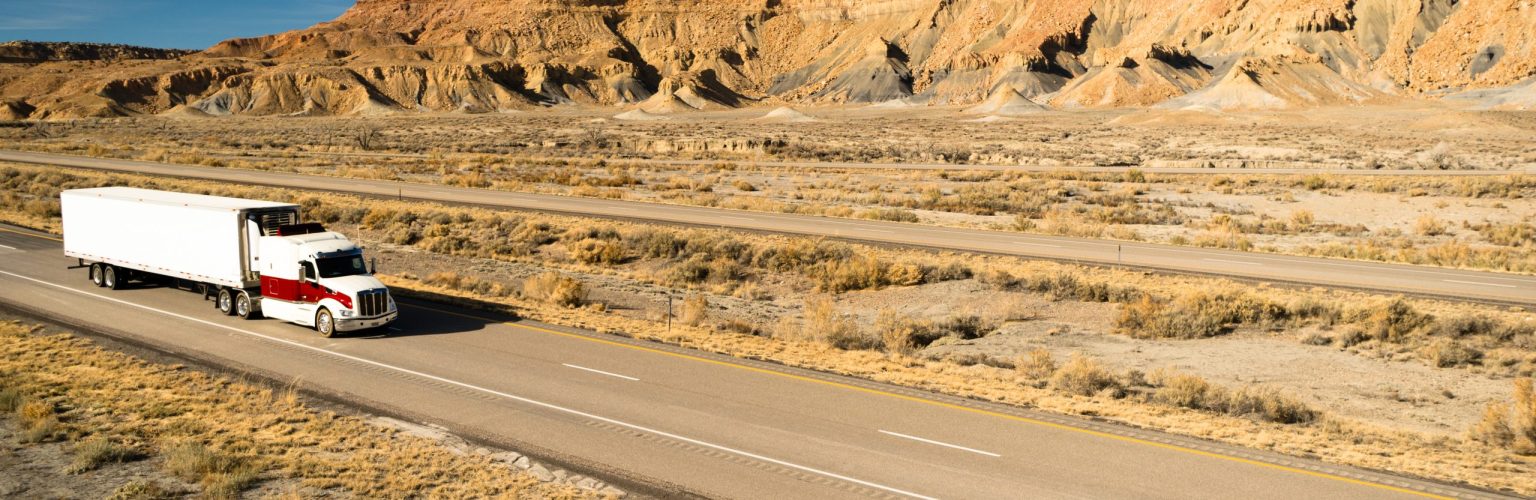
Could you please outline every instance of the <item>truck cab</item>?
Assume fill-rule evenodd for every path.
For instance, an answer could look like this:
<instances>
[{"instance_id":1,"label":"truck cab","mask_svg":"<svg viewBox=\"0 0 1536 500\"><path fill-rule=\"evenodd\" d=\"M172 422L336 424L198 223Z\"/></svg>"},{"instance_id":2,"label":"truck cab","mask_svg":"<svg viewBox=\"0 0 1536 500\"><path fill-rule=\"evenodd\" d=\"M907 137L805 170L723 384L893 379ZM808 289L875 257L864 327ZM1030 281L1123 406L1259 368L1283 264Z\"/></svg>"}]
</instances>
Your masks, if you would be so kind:
<instances>
[{"instance_id":1,"label":"truck cab","mask_svg":"<svg viewBox=\"0 0 1536 500\"><path fill-rule=\"evenodd\" d=\"M258 237L257 267L260 277L260 311L265 316L312 327L328 338L336 333L380 327L398 318L397 306L384 284L372 275L361 249L341 234L324 230L316 224L299 224L279 227L275 235Z\"/></svg>"}]
</instances>

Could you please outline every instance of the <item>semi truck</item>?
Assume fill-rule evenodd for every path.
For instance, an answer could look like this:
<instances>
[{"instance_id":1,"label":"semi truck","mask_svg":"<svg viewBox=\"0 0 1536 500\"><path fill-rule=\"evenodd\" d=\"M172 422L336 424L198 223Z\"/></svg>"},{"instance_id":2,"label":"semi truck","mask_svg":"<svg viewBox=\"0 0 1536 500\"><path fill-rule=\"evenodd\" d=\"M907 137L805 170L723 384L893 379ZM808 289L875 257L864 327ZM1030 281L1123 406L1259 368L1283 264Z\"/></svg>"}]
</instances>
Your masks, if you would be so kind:
<instances>
[{"instance_id":1,"label":"semi truck","mask_svg":"<svg viewBox=\"0 0 1536 500\"><path fill-rule=\"evenodd\" d=\"M317 223L300 223L300 205L124 187L64 190L61 194L65 256L76 258L80 267L87 268L90 281L97 286L116 290L135 282L170 281L202 293L204 300L212 298L218 312L248 319L267 317L311 327L327 338L343 332L383 327L398 318L398 309L387 288L374 275L360 248L339 233L327 231Z\"/></svg>"}]
</instances>

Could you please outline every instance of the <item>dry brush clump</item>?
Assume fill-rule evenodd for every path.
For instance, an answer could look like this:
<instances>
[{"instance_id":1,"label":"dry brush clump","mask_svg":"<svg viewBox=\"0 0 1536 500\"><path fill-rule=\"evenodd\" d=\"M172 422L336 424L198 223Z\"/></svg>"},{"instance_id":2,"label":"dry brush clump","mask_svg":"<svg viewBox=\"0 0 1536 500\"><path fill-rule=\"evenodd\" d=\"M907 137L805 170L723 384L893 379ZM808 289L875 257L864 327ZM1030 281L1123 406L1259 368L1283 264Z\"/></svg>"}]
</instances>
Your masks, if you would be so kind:
<instances>
[{"instance_id":1,"label":"dry brush clump","mask_svg":"<svg viewBox=\"0 0 1536 500\"><path fill-rule=\"evenodd\" d=\"M1265 421L1286 424L1296 424L1312 422L1321 414L1300 401L1273 388L1252 385L1233 390L1213 384L1198 376L1164 370L1160 370L1149 376L1149 382L1155 390L1147 397L1153 402L1173 406L1214 412L1240 417L1250 417Z\"/></svg>"},{"instance_id":2,"label":"dry brush clump","mask_svg":"<svg viewBox=\"0 0 1536 500\"><path fill-rule=\"evenodd\" d=\"M1471 430L1469 434L1471 438L1494 447L1505 448L1522 455L1536 455L1536 389L1531 378L1519 378L1514 381L1511 401L1490 403L1486 408L1482 418Z\"/></svg>"}]
</instances>

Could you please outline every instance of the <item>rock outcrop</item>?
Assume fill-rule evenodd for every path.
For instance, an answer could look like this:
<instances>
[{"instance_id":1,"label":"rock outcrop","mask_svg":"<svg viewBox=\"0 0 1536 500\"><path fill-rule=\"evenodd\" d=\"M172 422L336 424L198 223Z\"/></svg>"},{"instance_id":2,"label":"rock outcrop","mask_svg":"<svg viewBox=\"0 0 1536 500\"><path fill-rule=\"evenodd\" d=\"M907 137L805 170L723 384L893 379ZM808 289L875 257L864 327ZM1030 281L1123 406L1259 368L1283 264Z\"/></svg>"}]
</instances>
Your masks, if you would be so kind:
<instances>
[{"instance_id":1,"label":"rock outcrop","mask_svg":"<svg viewBox=\"0 0 1536 500\"><path fill-rule=\"evenodd\" d=\"M361 0L339 18L307 29L255 38L231 39L194 54L45 56L41 50L25 51L25 63L0 64L0 94L9 115L45 118L161 113L182 105L210 115L288 115L399 112L492 112L562 104L626 106L657 114L735 107L759 103L876 103L971 105L1008 93L1061 108L1151 106L1221 109L1343 105L1420 98L1515 85L1536 74L1536 10L1525 0L1195 0L1169 3L1144 0L722 0L710 3L645 0Z\"/></svg>"}]
</instances>

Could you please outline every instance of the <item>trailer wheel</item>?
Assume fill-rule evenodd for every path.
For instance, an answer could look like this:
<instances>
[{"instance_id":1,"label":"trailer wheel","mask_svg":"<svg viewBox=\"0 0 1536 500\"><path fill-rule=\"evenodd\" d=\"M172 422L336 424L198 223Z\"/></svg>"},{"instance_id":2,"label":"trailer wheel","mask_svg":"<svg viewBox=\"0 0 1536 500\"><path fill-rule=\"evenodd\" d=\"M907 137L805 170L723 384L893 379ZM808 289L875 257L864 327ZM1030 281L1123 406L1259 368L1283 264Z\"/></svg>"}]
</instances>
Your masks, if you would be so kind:
<instances>
[{"instance_id":1,"label":"trailer wheel","mask_svg":"<svg viewBox=\"0 0 1536 500\"><path fill-rule=\"evenodd\" d=\"M103 265L103 286L113 290L119 290L122 288L122 284L119 279L117 268L107 265Z\"/></svg>"},{"instance_id":2,"label":"trailer wheel","mask_svg":"<svg viewBox=\"0 0 1536 500\"><path fill-rule=\"evenodd\" d=\"M88 272L90 281L96 286L100 287L104 287L103 269L103 265L99 263L94 263L89 266L89 270Z\"/></svg>"},{"instance_id":3,"label":"trailer wheel","mask_svg":"<svg viewBox=\"0 0 1536 500\"><path fill-rule=\"evenodd\" d=\"M236 315L244 319L260 319L261 313L253 310L253 302L247 291L241 291L235 298L234 306Z\"/></svg>"},{"instance_id":4,"label":"trailer wheel","mask_svg":"<svg viewBox=\"0 0 1536 500\"><path fill-rule=\"evenodd\" d=\"M221 288L218 293L216 304L217 309L222 313L226 315L231 315L235 314L234 307L234 297L229 288Z\"/></svg>"},{"instance_id":5,"label":"trailer wheel","mask_svg":"<svg viewBox=\"0 0 1536 500\"><path fill-rule=\"evenodd\" d=\"M315 327L316 331L320 333L323 337L330 338L336 335L334 319L331 313L328 309L322 307L316 314Z\"/></svg>"}]
</instances>

